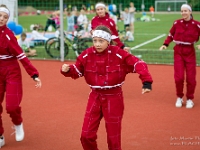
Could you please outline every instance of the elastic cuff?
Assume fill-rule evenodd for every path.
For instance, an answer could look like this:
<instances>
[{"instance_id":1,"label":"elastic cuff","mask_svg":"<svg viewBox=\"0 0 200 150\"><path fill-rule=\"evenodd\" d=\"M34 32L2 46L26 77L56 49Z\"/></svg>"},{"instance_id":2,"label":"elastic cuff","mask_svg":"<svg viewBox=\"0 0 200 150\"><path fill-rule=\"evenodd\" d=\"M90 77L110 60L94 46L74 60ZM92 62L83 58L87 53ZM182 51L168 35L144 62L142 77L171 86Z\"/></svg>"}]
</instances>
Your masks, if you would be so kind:
<instances>
[{"instance_id":1,"label":"elastic cuff","mask_svg":"<svg viewBox=\"0 0 200 150\"><path fill-rule=\"evenodd\" d=\"M149 89L152 90L152 85L151 87L152 83L150 82L143 82L143 87L141 88L145 89Z\"/></svg>"},{"instance_id":2,"label":"elastic cuff","mask_svg":"<svg viewBox=\"0 0 200 150\"><path fill-rule=\"evenodd\" d=\"M119 48L124 49L125 45L123 45Z\"/></svg>"},{"instance_id":3,"label":"elastic cuff","mask_svg":"<svg viewBox=\"0 0 200 150\"><path fill-rule=\"evenodd\" d=\"M32 76L33 80L35 80L35 78L38 78L38 74L37 76L36 74Z\"/></svg>"},{"instance_id":4,"label":"elastic cuff","mask_svg":"<svg viewBox=\"0 0 200 150\"><path fill-rule=\"evenodd\" d=\"M170 45L168 44L164 44L166 43L162 44L165 45L167 47Z\"/></svg>"}]
</instances>

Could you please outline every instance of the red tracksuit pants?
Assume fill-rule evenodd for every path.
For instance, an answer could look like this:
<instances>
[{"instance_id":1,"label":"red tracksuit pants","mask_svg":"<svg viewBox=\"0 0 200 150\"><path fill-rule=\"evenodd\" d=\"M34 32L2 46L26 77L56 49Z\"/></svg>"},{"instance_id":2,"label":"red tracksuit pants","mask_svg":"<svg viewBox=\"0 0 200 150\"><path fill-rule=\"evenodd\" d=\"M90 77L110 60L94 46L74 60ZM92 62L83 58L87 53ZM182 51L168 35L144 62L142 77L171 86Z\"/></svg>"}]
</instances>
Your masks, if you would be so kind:
<instances>
[{"instance_id":1,"label":"red tracksuit pants","mask_svg":"<svg viewBox=\"0 0 200 150\"><path fill-rule=\"evenodd\" d=\"M97 131L101 120L104 116L106 126L105 124L107 135L108 150L121 150L121 122L124 110L123 95L121 88L112 88L114 89L102 90L92 90L89 96L88 102L84 119L84 121L82 129L81 139L82 146L84 150L98 150L96 139L97 139Z\"/></svg>"},{"instance_id":2,"label":"red tracksuit pants","mask_svg":"<svg viewBox=\"0 0 200 150\"><path fill-rule=\"evenodd\" d=\"M186 91L186 95L187 99L193 99L196 85L196 55L195 50L193 45L176 45L174 48L174 76L176 87L176 91L177 97L178 97L182 98L184 95L183 91L184 85L184 77L186 71L186 87L187 87Z\"/></svg>"},{"instance_id":3,"label":"red tracksuit pants","mask_svg":"<svg viewBox=\"0 0 200 150\"><path fill-rule=\"evenodd\" d=\"M22 98L22 84L21 71L18 63L16 60L9 63L5 60L4 61L0 60L0 102L0 134L1 136L4 132L4 128L3 128L1 115L3 111L2 103L4 98L4 94L6 93L5 100L6 106L6 110L7 112L10 116L14 124L17 125L21 124L22 120L21 113L21 107L19 106Z\"/></svg>"}]
</instances>

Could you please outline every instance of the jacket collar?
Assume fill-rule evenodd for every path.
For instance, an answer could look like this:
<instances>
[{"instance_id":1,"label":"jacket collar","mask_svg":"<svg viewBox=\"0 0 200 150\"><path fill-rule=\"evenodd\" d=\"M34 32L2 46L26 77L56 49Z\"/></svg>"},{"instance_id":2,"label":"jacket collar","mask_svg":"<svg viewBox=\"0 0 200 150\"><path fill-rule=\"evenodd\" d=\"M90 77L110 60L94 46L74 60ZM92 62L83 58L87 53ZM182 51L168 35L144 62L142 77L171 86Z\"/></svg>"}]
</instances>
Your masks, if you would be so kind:
<instances>
[{"instance_id":1,"label":"jacket collar","mask_svg":"<svg viewBox=\"0 0 200 150\"><path fill-rule=\"evenodd\" d=\"M109 18L109 14L107 12L104 17L102 17L96 16L100 19L104 19L102 20L107 19Z\"/></svg>"},{"instance_id":2,"label":"jacket collar","mask_svg":"<svg viewBox=\"0 0 200 150\"><path fill-rule=\"evenodd\" d=\"M185 23L190 23L194 20L193 19L192 17L191 19L187 21L183 19L181 20Z\"/></svg>"},{"instance_id":3,"label":"jacket collar","mask_svg":"<svg viewBox=\"0 0 200 150\"><path fill-rule=\"evenodd\" d=\"M109 53L107 52L111 50L109 50L110 46L110 44L104 51L99 53L99 51L98 53L93 45L93 52L99 54L99 55L103 55Z\"/></svg>"},{"instance_id":4,"label":"jacket collar","mask_svg":"<svg viewBox=\"0 0 200 150\"><path fill-rule=\"evenodd\" d=\"M1 32L8 26L4 25L0 27L0 32Z\"/></svg>"}]
</instances>

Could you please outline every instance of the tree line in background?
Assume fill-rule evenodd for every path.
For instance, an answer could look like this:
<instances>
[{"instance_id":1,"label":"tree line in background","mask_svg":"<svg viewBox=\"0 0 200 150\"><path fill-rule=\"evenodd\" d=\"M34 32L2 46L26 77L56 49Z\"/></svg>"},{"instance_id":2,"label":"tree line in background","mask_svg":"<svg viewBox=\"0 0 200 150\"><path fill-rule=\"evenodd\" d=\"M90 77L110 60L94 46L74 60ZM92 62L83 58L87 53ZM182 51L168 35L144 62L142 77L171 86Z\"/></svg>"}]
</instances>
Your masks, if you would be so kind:
<instances>
[{"instance_id":1,"label":"tree line in background","mask_svg":"<svg viewBox=\"0 0 200 150\"><path fill-rule=\"evenodd\" d=\"M59 0L33 0L18 0L18 5L19 7L24 6L31 6L37 9L44 10L54 10L59 9ZM100 0L109 5L109 4L113 3L117 5L118 7L121 3L122 7L122 8L127 7L128 7L130 2L134 2L135 6L138 11L142 10L141 9L142 2L144 2L145 6L145 10L148 11L150 6L155 4L155 0ZM64 7L72 6L76 6L79 11L82 7L82 5L85 5L86 7L90 7L94 8L94 5L99 1L93 0L82 0L70 1L69 3L69 0L63 0ZM192 7L193 11L200 11L200 0L188 0L188 5L189 3Z\"/></svg>"}]
</instances>

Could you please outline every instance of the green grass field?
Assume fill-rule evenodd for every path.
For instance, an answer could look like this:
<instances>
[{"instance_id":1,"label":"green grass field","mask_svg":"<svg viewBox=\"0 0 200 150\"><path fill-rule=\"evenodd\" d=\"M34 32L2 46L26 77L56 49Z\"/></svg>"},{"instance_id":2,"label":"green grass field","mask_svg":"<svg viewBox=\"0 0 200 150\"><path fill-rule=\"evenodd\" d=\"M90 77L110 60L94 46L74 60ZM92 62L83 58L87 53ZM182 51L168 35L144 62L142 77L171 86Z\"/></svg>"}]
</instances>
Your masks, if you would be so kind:
<instances>
[{"instance_id":1,"label":"green grass field","mask_svg":"<svg viewBox=\"0 0 200 150\"><path fill-rule=\"evenodd\" d=\"M131 51L134 55L141 55L141 58L148 63L163 64L173 64L173 49L174 43L171 43L167 50L159 51L159 47L163 44L163 42L167 35L172 25L174 20L181 18L181 14L155 14L155 19L160 21L154 21L146 22L136 21L134 25L135 26L135 30L134 37L135 38L134 42L129 42L129 46L132 47L137 47L137 48ZM35 16L19 16L19 24L23 26L25 32L30 32L30 25L33 24L42 24L44 27L47 19L46 15L39 15ZM38 51L38 56L33 58L34 59L51 59L47 54L44 48L44 46L38 46L34 48ZM67 57L64 59L75 59L75 56L73 51L71 50ZM197 64L200 65L200 50L196 50L197 56ZM117 24L119 30L123 30L123 23L122 21ZM200 16L197 12L196 14L193 14L195 20L200 20ZM164 36L146 44L144 43L162 35L165 34ZM139 12L135 16L136 20L142 16ZM64 20L64 29L68 28L67 27L67 23L65 18ZM94 16L92 15L87 15L90 20ZM200 45L200 42L196 43Z\"/></svg>"}]
</instances>

